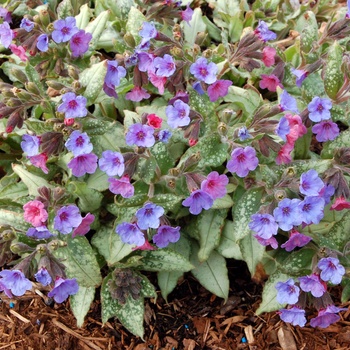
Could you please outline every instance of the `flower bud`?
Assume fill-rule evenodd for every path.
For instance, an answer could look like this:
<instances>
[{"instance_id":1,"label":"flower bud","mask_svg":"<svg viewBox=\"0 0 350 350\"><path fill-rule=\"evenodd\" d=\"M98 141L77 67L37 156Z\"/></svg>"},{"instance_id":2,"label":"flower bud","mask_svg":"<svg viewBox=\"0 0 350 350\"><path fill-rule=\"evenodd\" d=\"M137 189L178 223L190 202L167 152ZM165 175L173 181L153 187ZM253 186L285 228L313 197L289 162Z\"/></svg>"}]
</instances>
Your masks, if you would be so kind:
<instances>
[{"instance_id":1,"label":"flower bud","mask_svg":"<svg viewBox=\"0 0 350 350\"><path fill-rule=\"evenodd\" d=\"M136 45L135 40L133 36L130 32L127 32L124 36L124 38L123 36L125 42L129 47L134 48L135 48Z\"/></svg>"},{"instance_id":2,"label":"flower bud","mask_svg":"<svg viewBox=\"0 0 350 350\"><path fill-rule=\"evenodd\" d=\"M30 92L36 95L38 95L40 96L40 93L41 95L40 91L35 83L31 82L29 82L25 84L26 89Z\"/></svg>"},{"instance_id":3,"label":"flower bud","mask_svg":"<svg viewBox=\"0 0 350 350\"><path fill-rule=\"evenodd\" d=\"M10 246L10 250L15 254L22 255L23 253L32 252L35 250L35 249L26 244L20 242L16 242L18 243L15 243Z\"/></svg>"},{"instance_id":4,"label":"flower bud","mask_svg":"<svg viewBox=\"0 0 350 350\"><path fill-rule=\"evenodd\" d=\"M40 10L39 13L39 17L41 22L44 27L47 27L50 23L50 18L49 14L47 10Z\"/></svg>"},{"instance_id":5,"label":"flower bud","mask_svg":"<svg viewBox=\"0 0 350 350\"><path fill-rule=\"evenodd\" d=\"M287 197L287 195L285 191L283 190L277 190L274 192L274 196L277 201L280 201Z\"/></svg>"},{"instance_id":6,"label":"flower bud","mask_svg":"<svg viewBox=\"0 0 350 350\"><path fill-rule=\"evenodd\" d=\"M175 57L178 58L182 58L184 55L183 50L180 48L175 46L170 49L170 54Z\"/></svg>"},{"instance_id":7,"label":"flower bud","mask_svg":"<svg viewBox=\"0 0 350 350\"><path fill-rule=\"evenodd\" d=\"M79 80L79 71L76 67L69 65L68 68L68 74L72 79Z\"/></svg>"},{"instance_id":8,"label":"flower bud","mask_svg":"<svg viewBox=\"0 0 350 350\"><path fill-rule=\"evenodd\" d=\"M74 90L77 90L81 88L81 83L77 80L76 80L72 82L72 86Z\"/></svg>"},{"instance_id":9,"label":"flower bud","mask_svg":"<svg viewBox=\"0 0 350 350\"><path fill-rule=\"evenodd\" d=\"M37 24L41 25L41 21L39 15L35 15L34 17L33 15L33 22L37 23Z\"/></svg>"},{"instance_id":10,"label":"flower bud","mask_svg":"<svg viewBox=\"0 0 350 350\"><path fill-rule=\"evenodd\" d=\"M23 72L23 71L17 68L12 68L11 70L11 74L23 84L27 82L28 82L28 78L27 77Z\"/></svg>"},{"instance_id":11,"label":"flower bud","mask_svg":"<svg viewBox=\"0 0 350 350\"><path fill-rule=\"evenodd\" d=\"M210 49L206 49L208 50L203 51L202 56L203 54L203 57L207 58L211 58L213 54L213 51Z\"/></svg>"},{"instance_id":12,"label":"flower bud","mask_svg":"<svg viewBox=\"0 0 350 350\"><path fill-rule=\"evenodd\" d=\"M11 230L3 230L5 231L1 232L0 236L2 241L9 241L13 240L16 236L14 232Z\"/></svg>"},{"instance_id":13,"label":"flower bud","mask_svg":"<svg viewBox=\"0 0 350 350\"><path fill-rule=\"evenodd\" d=\"M226 124L222 122L220 122L217 128L218 134L221 136L226 136L227 134L228 129Z\"/></svg>"},{"instance_id":14,"label":"flower bud","mask_svg":"<svg viewBox=\"0 0 350 350\"><path fill-rule=\"evenodd\" d=\"M199 45L197 46L202 46L204 42L207 37L207 33L203 32L198 32L198 34L196 36L195 40L195 44Z\"/></svg>"},{"instance_id":15,"label":"flower bud","mask_svg":"<svg viewBox=\"0 0 350 350\"><path fill-rule=\"evenodd\" d=\"M19 89L21 90L16 93L16 94L19 99L23 102L33 101L32 100L32 95L25 90L23 89Z\"/></svg>"},{"instance_id":16,"label":"flower bud","mask_svg":"<svg viewBox=\"0 0 350 350\"><path fill-rule=\"evenodd\" d=\"M19 99L15 98L11 98L7 101L7 105L10 107L18 107L22 105L23 104Z\"/></svg>"},{"instance_id":17,"label":"flower bud","mask_svg":"<svg viewBox=\"0 0 350 350\"><path fill-rule=\"evenodd\" d=\"M60 90L66 88L64 87L66 86L61 83L53 80L50 80L46 81L46 84L50 87L54 89L59 91ZM69 68L68 66L68 70L69 72Z\"/></svg>"}]
</instances>

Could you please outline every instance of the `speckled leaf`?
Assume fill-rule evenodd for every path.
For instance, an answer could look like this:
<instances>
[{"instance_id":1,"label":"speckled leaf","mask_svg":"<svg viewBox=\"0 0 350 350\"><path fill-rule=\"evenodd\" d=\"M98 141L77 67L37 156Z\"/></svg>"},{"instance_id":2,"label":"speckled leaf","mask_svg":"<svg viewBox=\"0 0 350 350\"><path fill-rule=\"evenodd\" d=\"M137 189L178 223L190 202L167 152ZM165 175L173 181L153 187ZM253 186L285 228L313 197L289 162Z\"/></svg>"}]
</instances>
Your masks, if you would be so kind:
<instances>
[{"instance_id":1,"label":"speckled leaf","mask_svg":"<svg viewBox=\"0 0 350 350\"><path fill-rule=\"evenodd\" d=\"M77 294L71 296L70 299L70 305L73 313L77 321L77 325L78 327L82 327L84 322L84 319L90 308L91 303L94 299L95 293L95 287L87 287L79 286L79 290Z\"/></svg>"},{"instance_id":2,"label":"speckled leaf","mask_svg":"<svg viewBox=\"0 0 350 350\"><path fill-rule=\"evenodd\" d=\"M339 136L333 141L331 142L327 142L323 144L323 149L321 155L322 158L332 159L334 157L334 153L338 148L345 147L350 147L350 129L341 132Z\"/></svg>"},{"instance_id":3,"label":"speckled leaf","mask_svg":"<svg viewBox=\"0 0 350 350\"><path fill-rule=\"evenodd\" d=\"M86 132L89 136L89 137L97 135L102 135L109 131L112 127L113 123L109 121L98 119L97 118L85 117L86 118L82 118L81 122L83 127L84 132Z\"/></svg>"},{"instance_id":4,"label":"speckled leaf","mask_svg":"<svg viewBox=\"0 0 350 350\"><path fill-rule=\"evenodd\" d=\"M343 303L347 302L350 298L350 279L346 277L343 277L342 282L342 286L343 288L341 298L341 302Z\"/></svg>"},{"instance_id":5,"label":"speckled leaf","mask_svg":"<svg viewBox=\"0 0 350 350\"><path fill-rule=\"evenodd\" d=\"M164 248L165 249L150 251L142 251L141 254L143 257L139 269L149 271L181 271L185 272L190 271L193 267L191 263L182 255L170 249Z\"/></svg>"},{"instance_id":6,"label":"speckled leaf","mask_svg":"<svg viewBox=\"0 0 350 350\"><path fill-rule=\"evenodd\" d=\"M154 156L156 160L162 175L167 174L168 170L173 167L174 167L175 163L174 159L173 158L168 150L167 146L164 143L160 142L158 143L157 143L152 147L151 152Z\"/></svg>"},{"instance_id":7,"label":"speckled leaf","mask_svg":"<svg viewBox=\"0 0 350 350\"><path fill-rule=\"evenodd\" d=\"M166 210L173 211L179 206L183 198L171 193L166 193L164 194L157 194L153 196L152 201L154 203L161 206Z\"/></svg>"},{"instance_id":8,"label":"speckled leaf","mask_svg":"<svg viewBox=\"0 0 350 350\"><path fill-rule=\"evenodd\" d=\"M323 173L327 170L332 167L332 160L324 159L319 159L315 160L302 160L293 162L291 166L287 166L284 168L289 170L290 168L297 174L293 176L301 176L301 174L308 171L312 169L317 170L318 174L322 174Z\"/></svg>"},{"instance_id":9,"label":"speckled leaf","mask_svg":"<svg viewBox=\"0 0 350 350\"><path fill-rule=\"evenodd\" d=\"M106 259L108 266L112 266L121 260L132 252L132 245L123 243L120 238L119 234L116 234L115 230L111 227L102 226L94 235L91 241L92 245L96 247L101 255Z\"/></svg>"},{"instance_id":10,"label":"speckled leaf","mask_svg":"<svg viewBox=\"0 0 350 350\"><path fill-rule=\"evenodd\" d=\"M0 199L5 199L7 198L13 200L26 196L28 196L28 189L25 183L21 182L16 182L6 186L0 190Z\"/></svg>"},{"instance_id":11,"label":"speckled leaf","mask_svg":"<svg viewBox=\"0 0 350 350\"><path fill-rule=\"evenodd\" d=\"M193 248L192 253L190 258L192 263L195 267L191 272L201 284L205 288L212 293L222 298L226 301L228 297L229 287L228 271L226 265L226 259L214 250L206 261L201 263L198 259L198 253L199 247L195 242L192 246Z\"/></svg>"},{"instance_id":12,"label":"speckled leaf","mask_svg":"<svg viewBox=\"0 0 350 350\"><path fill-rule=\"evenodd\" d=\"M77 195L79 199L78 204L82 212L91 212L96 210L100 208L101 202L103 198L103 195L99 192L91 188L89 188L85 182L72 181L68 184L74 186L74 188L73 192Z\"/></svg>"},{"instance_id":13,"label":"speckled leaf","mask_svg":"<svg viewBox=\"0 0 350 350\"><path fill-rule=\"evenodd\" d=\"M90 175L86 182L88 188L94 189L98 191L103 191L108 189L109 188L108 175L102 171L98 168L97 169L94 174Z\"/></svg>"},{"instance_id":14,"label":"speckled leaf","mask_svg":"<svg viewBox=\"0 0 350 350\"><path fill-rule=\"evenodd\" d=\"M113 124L109 125L108 129L102 134L90 139L94 145L94 150L96 154L101 155L103 151L108 150L116 151L120 151L120 147L126 147L125 140L124 129L122 125L118 123L119 124Z\"/></svg>"},{"instance_id":15,"label":"speckled leaf","mask_svg":"<svg viewBox=\"0 0 350 350\"><path fill-rule=\"evenodd\" d=\"M57 14L59 19L65 19L66 17L73 16L74 12L72 5L70 0L62 0L57 7Z\"/></svg>"},{"instance_id":16,"label":"speckled leaf","mask_svg":"<svg viewBox=\"0 0 350 350\"><path fill-rule=\"evenodd\" d=\"M25 67L25 72L27 76L29 81L35 84L35 85L39 90L41 93L45 95L46 94L42 84L40 75L39 74L33 66L28 61Z\"/></svg>"},{"instance_id":17,"label":"speckled leaf","mask_svg":"<svg viewBox=\"0 0 350 350\"><path fill-rule=\"evenodd\" d=\"M234 236L235 236L234 229L234 225L232 221L230 220L225 220L225 224L221 234L221 239L219 245L216 249L220 254L226 258L233 258L237 260L243 260L242 254L238 243L235 241Z\"/></svg>"},{"instance_id":18,"label":"speckled leaf","mask_svg":"<svg viewBox=\"0 0 350 350\"><path fill-rule=\"evenodd\" d=\"M102 323L106 323L110 318L115 317L117 316L117 312L122 306L122 305L118 303L118 301L112 298L110 293L109 291L108 282L111 278L111 272L110 274L106 276L103 280L101 288L101 306L102 308L101 313L102 319Z\"/></svg>"},{"instance_id":19,"label":"speckled leaf","mask_svg":"<svg viewBox=\"0 0 350 350\"><path fill-rule=\"evenodd\" d=\"M268 280L265 284L263 290L262 297L262 301L259 307L256 312L259 315L264 312L268 312L275 311L285 306L277 302L276 298L277 294L277 290L274 286L279 282L284 282L292 277L281 272L277 270L277 271L270 276Z\"/></svg>"},{"instance_id":20,"label":"speckled leaf","mask_svg":"<svg viewBox=\"0 0 350 350\"><path fill-rule=\"evenodd\" d=\"M325 90L327 94L331 99L335 99L338 92L344 82L344 75L341 69L342 59L343 55L342 54L342 48L336 40L328 49L328 56L325 71L324 80L324 84Z\"/></svg>"},{"instance_id":21,"label":"speckled leaf","mask_svg":"<svg viewBox=\"0 0 350 350\"><path fill-rule=\"evenodd\" d=\"M85 31L92 34L92 39L89 45L89 52L93 51L96 47L98 41L102 33L106 27L110 12L107 10L103 12L102 12L91 22L88 25L85 29Z\"/></svg>"},{"instance_id":22,"label":"speckled leaf","mask_svg":"<svg viewBox=\"0 0 350 350\"><path fill-rule=\"evenodd\" d=\"M63 260L66 267L66 273L69 278L76 278L79 285L86 287L97 287L101 284L102 280L100 269L92 248L86 237L80 236L73 238L69 234L66 237L67 246L61 247L54 251L54 256L59 259Z\"/></svg>"},{"instance_id":23,"label":"speckled leaf","mask_svg":"<svg viewBox=\"0 0 350 350\"><path fill-rule=\"evenodd\" d=\"M90 18L92 14L92 12L88 5L89 4L85 4L80 7L80 11L78 15L74 17L76 18L76 24L79 29L85 29L87 26L90 20Z\"/></svg>"},{"instance_id":24,"label":"speckled leaf","mask_svg":"<svg viewBox=\"0 0 350 350\"><path fill-rule=\"evenodd\" d=\"M213 204L212 209L227 209L232 207L233 205L233 201L230 195L226 194L224 197L216 199Z\"/></svg>"},{"instance_id":25,"label":"speckled leaf","mask_svg":"<svg viewBox=\"0 0 350 350\"><path fill-rule=\"evenodd\" d=\"M152 183L156 175L156 171L157 165L156 159L153 157L148 157L150 158L140 160L138 164L139 168L138 173L140 177L144 182L148 184Z\"/></svg>"},{"instance_id":26,"label":"speckled leaf","mask_svg":"<svg viewBox=\"0 0 350 350\"><path fill-rule=\"evenodd\" d=\"M26 231L32 226L24 220L23 215L23 210L20 208L11 207L7 205L6 207L0 207L0 225L4 225L5 226L7 225L21 231Z\"/></svg>"},{"instance_id":27,"label":"speckled leaf","mask_svg":"<svg viewBox=\"0 0 350 350\"><path fill-rule=\"evenodd\" d=\"M302 32L301 33L301 49L303 53L308 53L313 48L314 44L318 39L318 26L315 14L311 11L307 11L302 17L301 15L301 19L305 20L305 21Z\"/></svg>"},{"instance_id":28,"label":"speckled leaf","mask_svg":"<svg viewBox=\"0 0 350 350\"><path fill-rule=\"evenodd\" d=\"M126 31L132 34L136 41L137 42L138 42L140 38L139 33L140 30L143 24L143 23L147 21L145 17L136 7L132 6L129 13L128 18L126 25Z\"/></svg>"}]
</instances>

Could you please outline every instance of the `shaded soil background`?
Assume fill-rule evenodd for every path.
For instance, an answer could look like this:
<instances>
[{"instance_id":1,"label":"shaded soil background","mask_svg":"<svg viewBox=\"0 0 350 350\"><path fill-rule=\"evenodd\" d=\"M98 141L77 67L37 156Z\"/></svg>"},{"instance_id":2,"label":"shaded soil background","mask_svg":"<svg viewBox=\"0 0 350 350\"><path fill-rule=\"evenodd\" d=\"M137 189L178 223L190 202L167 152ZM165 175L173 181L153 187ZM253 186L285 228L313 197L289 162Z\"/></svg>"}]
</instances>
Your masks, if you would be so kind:
<instances>
[{"instance_id":1,"label":"shaded soil background","mask_svg":"<svg viewBox=\"0 0 350 350\"><path fill-rule=\"evenodd\" d=\"M328 349L350 349L350 311L343 312L339 322L325 329L315 329L307 326L303 328L290 326L281 321L277 313L269 313L258 316L254 313L261 301L262 283L253 282L244 263L229 259L230 296L226 304L206 290L190 275L183 280L169 297L168 303L162 298L159 292L156 300L147 300L145 306L145 335L143 340L130 334L115 318L103 325L101 321L101 308L99 300L94 301L86 318L83 328L77 328L75 319L68 303L46 305L48 301L45 296L27 292L24 296L11 300L3 298L0 307L0 349L57 350L121 349L136 350L156 349L214 350L247 349L252 350L265 349L299 350ZM340 296L340 289L335 288L330 291L337 306ZM155 275L150 273L149 278L156 284ZM316 314L315 310L309 309L309 316ZM343 307L348 307L350 303L346 303Z\"/></svg>"}]
</instances>

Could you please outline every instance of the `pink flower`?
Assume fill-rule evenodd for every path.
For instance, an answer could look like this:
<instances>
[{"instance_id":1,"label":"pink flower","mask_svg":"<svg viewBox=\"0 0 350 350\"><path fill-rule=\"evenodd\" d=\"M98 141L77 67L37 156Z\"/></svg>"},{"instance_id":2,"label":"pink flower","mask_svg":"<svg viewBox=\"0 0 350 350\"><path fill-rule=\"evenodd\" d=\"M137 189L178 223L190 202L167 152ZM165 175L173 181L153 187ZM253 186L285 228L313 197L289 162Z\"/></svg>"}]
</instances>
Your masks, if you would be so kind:
<instances>
[{"instance_id":1,"label":"pink flower","mask_svg":"<svg viewBox=\"0 0 350 350\"><path fill-rule=\"evenodd\" d=\"M109 189L112 193L116 194L120 194L123 198L129 198L133 196L134 194L134 188L130 181L129 177L126 175L120 178L121 179L109 178L108 181L110 182Z\"/></svg>"},{"instance_id":2,"label":"pink flower","mask_svg":"<svg viewBox=\"0 0 350 350\"><path fill-rule=\"evenodd\" d=\"M147 124L152 127L156 129L157 129L161 128L162 122L163 120L155 114L149 114L147 117Z\"/></svg>"},{"instance_id":3,"label":"pink flower","mask_svg":"<svg viewBox=\"0 0 350 350\"><path fill-rule=\"evenodd\" d=\"M259 85L261 89L267 89L272 92L276 92L276 88L278 87L283 88L283 86L280 82L277 76L273 74L269 75L262 74L261 76L262 80L260 81Z\"/></svg>"},{"instance_id":4,"label":"pink flower","mask_svg":"<svg viewBox=\"0 0 350 350\"><path fill-rule=\"evenodd\" d=\"M10 46L9 47L13 54L17 55L20 59L24 62L28 61L28 57L26 55L25 50L22 46L18 46L14 44L10 44Z\"/></svg>"},{"instance_id":5,"label":"pink flower","mask_svg":"<svg viewBox=\"0 0 350 350\"><path fill-rule=\"evenodd\" d=\"M272 47L271 47L268 46L263 49L263 56L262 60L266 67L268 67L272 66L275 62L275 60L276 50Z\"/></svg>"},{"instance_id":6,"label":"pink flower","mask_svg":"<svg viewBox=\"0 0 350 350\"><path fill-rule=\"evenodd\" d=\"M44 204L41 202L37 200L32 200L24 205L23 207L24 211L24 220L30 223L35 227L37 227L41 226L46 222L48 218L48 214L46 210L44 208Z\"/></svg>"},{"instance_id":7,"label":"pink flower","mask_svg":"<svg viewBox=\"0 0 350 350\"><path fill-rule=\"evenodd\" d=\"M226 193L227 192L226 187L228 183L228 179L226 175L222 174L223 175L219 175L219 173L215 171L212 171L212 172L208 174L207 179L202 182L201 185L201 190L205 191L206 192L215 200L215 199L224 197Z\"/></svg>"},{"instance_id":8,"label":"pink flower","mask_svg":"<svg viewBox=\"0 0 350 350\"><path fill-rule=\"evenodd\" d=\"M47 155L44 153L42 153L37 155L29 157L28 158L32 164L34 166L41 169L45 174L48 174L49 171L46 165L46 163L48 159Z\"/></svg>"},{"instance_id":9,"label":"pink flower","mask_svg":"<svg viewBox=\"0 0 350 350\"><path fill-rule=\"evenodd\" d=\"M210 101L213 102L217 101L220 97L225 97L228 93L228 89L232 84L232 82L228 80L218 80L209 86L207 91Z\"/></svg>"},{"instance_id":10,"label":"pink flower","mask_svg":"<svg viewBox=\"0 0 350 350\"><path fill-rule=\"evenodd\" d=\"M79 226L75 228L72 234L72 236L73 238L78 235L79 236L83 236L90 231L90 226L93 222L95 218L94 214L88 213L82 220Z\"/></svg>"},{"instance_id":11,"label":"pink flower","mask_svg":"<svg viewBox=\"0 0 350 350\"><path fill-rule=\"evenodd\" d=\"M158 88L159 94L161 94L161 96L164 92L165 87L164 87L167 81L167 78L158 76L153 72L150 70L148 70L148 74L149 80L154 86ZM147 96L146 98L148 98Z\"/></svg>"},{"instance_id":12,"label":"pink flower","mask_svg":"<svg viewBox=\"0 0 350 350\"><path fill-rule=\"evenodd\" d=\"M135 86L132 90L125 95L125 97L128 101L129 100L136 102L139 102L144 99L148 99L150 96L145 89L139 86Z\"/></svg>"},{"instance_id":13,"label":"pink flower","mask_svg":"<svg viewBox=\"0 0 350 350\"><path fill-rule=\"evenodd\" d=\"M156 247L152 246L149 242L150 241L145 240L145 243L143 245L134 247L135 248L132 248L133 251L138 250L146 250L144 251L156 250Z\"/></svg>"},{"instance_id":14,"label":"pink flower","mask_svg":"<svg viewBox=\"0 0 350 350\"><path fill-rule=\"evenodd\" d=\"M300 137L307 133L307 129L304 124L303 124L300 116L296 115L286 114L285 116L289 123L290 129L290 133L285 137L287 138L287 142L291 143L295 143L296 140Z\"/></svg>"},{"instance_id":15,"label":"pink flower","mask_svg":"<svg viewBox=\"0 0 350 350\"><path fill-rule=\"evenodd\" d=\"M333 210L340 211L344 209L350 209L350 202L346 201L346 200L343 196L336 198L335 202L330 208L330 210Z\"/></svg>"}]
</instances>

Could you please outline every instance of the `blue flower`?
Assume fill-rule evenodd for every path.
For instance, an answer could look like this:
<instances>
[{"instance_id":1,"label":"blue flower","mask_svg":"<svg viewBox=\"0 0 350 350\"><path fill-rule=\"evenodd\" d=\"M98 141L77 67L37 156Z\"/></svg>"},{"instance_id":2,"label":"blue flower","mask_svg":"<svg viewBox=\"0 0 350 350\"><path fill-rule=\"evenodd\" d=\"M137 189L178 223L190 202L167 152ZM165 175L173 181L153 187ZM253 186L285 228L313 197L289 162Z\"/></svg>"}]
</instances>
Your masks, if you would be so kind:
<instances>
[{"instance_id":1,"label":"blue flower","mask_svg":"<svg viewBox=\"0 0 350 350\"><path fill-rule=\"evenodd\" d=\"M75 118L84 117L88 114L86 113L88 112L86 108L87 100L84 96L78 96L74 93L73 92L69 92L62 95L62 101L63 103L58 106L57 111L65 114L65 118Z\"/></svg>"},{"instance_id":2,"label":"blue flower","mask_svg":"<svg viewBox=\"0 0 350 350\"><path fill-rule=\"evenodd\" d=\"M288 120L286 117L282 117L280 120L276 129L275 132L279 137L281 137L284 142L288 141L287 140L286 136L290 133L290 128Z\"/></svg>"},{"instance_id":3,"label":"blue flower","mask_svg":"<svg viewBox=\"0 0 350 350\"><path fill-rule=\"evenodd\" d=\"M175 101L173 105L170 105L166 107L166 113L168 125L172 128L176 128L189 125L191 120L190 119L189 115L190 111L190 106L179 99Z\"/></svg>"},{"instance_id":4,"label":"blue flower","mask_svg":"<svg viewBox=\"0 0 350 350\"><path fill-rule=\"evenodd\" d=\"M26 290L30 290L32 288L32 284L25 276L20 270L4 270L0 272L0 277L2 277L0 281L3 286L7 289L11 291L13 295L17 296L21 296L25 294Z\"/></svg>"},{"instance_id":5,"label":"blue flower","mask_svg":"<svg viewBox=\"0 0 350 350\"><path fill-rule=\"evenodd\" d=\"M39 137L25 134L22 137L21 147L24 152L25 152L27 156L34 156L39 154L39 149L40 141Z\"/></svg>"},{"instance_id":6,"label":"blue flower","mask_svg":"<svg viewBox=\"0 0 350 350\"><path fill-rule=\"evenodd\" d=\"M42 34L37 38L37 42L36 46L39 51L44 52L48 51L49 45L49 38L46 34Z\"/></svg>"},{"instance_id":7,"label":"blue flower","mask_svg":"<svg viewBox=\"0 0 350 350\"><path fill-rule=\"evenodd\" d=\"M253 231L257 233L257 235L264 239L268 239L277 234L278 228L278 226L273 216L269 214L255 214L251 216L251 220L248 226Z\"/></svg>"},{"instance_id":8,"label":"blue flower","mask_svg":"<svg viewBox=\"0 0 350 350\"><path fill-rule=\"evenodd\" d=\"M69 234L72 230L80 225L82 221L82 217L81 215L78 207L74 205L67 205L69 206L64 206L58 210L54 219L54 229L59 231L60 233L65 234Z\"/></svg>"},{"instance_id":9,"label":"blue flower","mask_svg":"<svg viewBox=\"0 0 350 350\"><path fill-rule=\"evenodd\" d=\"M81 133L80 131L76 130L70 134L70 135L68 139L65 144L66 148L73 153L74 156L76 156L89 153L93 150L93 146L87 133Z\"/></svg>"},{"instance_id":10,"label":"blue flower","mask_svg":"<svg viewBox=\"0 0 350 350\"><path fill-rule=\"evenodd\" d=\"M34 276L36 280L44 286L48 286L52 281L52 279L50 275L45 267L41 267L38 271Z\"/></svg>"},{"instance_id":11,"label":"blue flower","mask_svg":"<svg viewBox=\"0 0 350 350\"><path fill-rule=\"evenodd\" d=\"M160 57L156 57L153 62L153 65L155 69L155 74L160 77L169 77L175 73L176 67L174 60L171 55L165 54L163 58Z\"/></svg>"},{"instance_id":12,"label":"blue flower","mask_svg":"<svg viewBox=\"0 0 350 350\"><path fill-rule=\"evenodd\" d=\"M124 222L123 222L116 227L116 232L120 237L122 241L123 242L127 244L133 244L131 245L141 246L145 243L145 239L144 234L140 231L139 227L135 224Z\"/></svg>"},{"instance_id":13,"label":"blue flower","mask_svg":"<svg viewBox=\"0 0 350 350\"><path fill-rule=\"evenodd\" d=\"M202 210L203 209L207 210L211 208L213 204L214 200L213 199L209 194L202 190L194 190L190 195L190 197L186 198L182 203L182 205L189 208L190 213L194 215L198 215Z\"/></svg>"},{"instance_id":14,"label":"blue flower","mask_svg":"<svg viewBox=\"0 0 350 350\"><path fill-rule=\"evenodd\" d=\"M164 210L165 209L160 206L158 206L153 203L148 203L144 205L144 207L140 209L136 212L136 216L138 220L137 225L142 229L154 228L158 228L160 224L160 217L164 214Z\"/></svg>"},{"instance_id":15,"label":"blue flower","mask_svg":"<svg viewBox=\"0 0 350 350\"><path fill-rule=\"evenodd\" d=\"M296 306L294 306L289 309L283 309L279 310L280 316L281 319L285 322L290 323L294 326L299 325L300 327L304 327L307 321L305 315L305 310L302 309Z\"/></svg>"},{"instance_id":16,"label":"blue flower","mask_svg":"<svg viewBox=\"0 0 350 350\"><path fill-rule=\"evenodd\" d=\"M151 147L155 144L154 129L153 127L147 125L139 124L141 123L137 123L130 126L125 138L126 140L127 145L131 146L134 145L141 147Z\"/></svg>"},{"instance_id":17,"label":"blue flower","mask_svg":"<svg viewBox=\"0 0 350 350\"><path fill-rule=\"evenodd\" d=\"M312 275L299 277L300 284L300 288L305 292L311 292L311 294L315 297L320 297L326 292L326 288L325 283L320 280L319 275L318 275L314 273Z\"/></svg>"},{"instance_id":18,"label":"blue flower","mask_svg":"<svg viewBox=\"0 0 350 350\"><path fill-rule=\"evenodd\" d=\"M321 98L317 96L312 99L312 101L308 104L309 118L309 119L315 122L319 122L323 120L327 120L331 118L331 115L330 110L332 107L332 102L327 98Z\"/></svg>"},{"instance_id":19,"label":"blue flower","mask_svg":"<svg viewBox=\"0 0 350 350\"><path fill-rule=\"evenodd\" d=\"M162 248L167 247L169 243L173 243L177 242L180 238L180 227L173 227L166 225L160 225L157 231L157 234L153 236L153 242L158 246L156 247Z\"/></svg>"},{"instance_id":20,"label":"blue flower","mask_svg":"<svg viewBox=\"0 0 350 350\"><path fill-rule=\"evenodd\" d=\"M74 34L76 34L79 30L79 29L76 25L76 19L73 17L66 17L68 18L58 20L54 22L53 27L54 25L54 30L52 33L52 39L57 43L66 42L70 40Z\"/></svg>"},{"instance_id":21,"label":"blue flower","mask_svg":"<svg viewBox=\"0 0 350 350\"><path fill-rule=\"evenodd\" d=\"M307 172L302 174L300 180L300 184L299 189L301 193L307 196L318 196L320 192L324 186L323 182L318 175L318 173L313 169L312 169Z\"/></svg>"},{"instance_id":22,"label":"blue flower","mask_svg":"<svg viewBox=\"0 0 350 350\"><path fill-rule=\"evenodd\" d=\"M73 295L77 293L79 289L79 286L76 279L64 279L60 277L59 277L57 278L56 278L54 287L48 294L48 296L54 299L56 303L61 303L67 299L69 295Z\"/></svg>"},{"instance_id":23,"label":"blue flower","mask_svg":"<svg viewBox=\"0 0 350 350\"><path fill-rule=\"evenodd\" d=\"M345 274L345 268L340 264L338 258L329 257L327 258L323 258L319 261L317 266L321 271L321 272L320 276L323 281L330 281L332 284L336 285L340 283L341 283L343 275Z\"/></svg>"},{"instance_id":24,"label":"blue flower","mask_svg":"<svg viewBox=\"0 0 350 350\"><path fill-rule=\"evenodd\" d=\"M298 106L297 108L297 103L296 99L289 94L287 94L289 93L285 90L284 89L280 97L280 102L279 106L281 111L290 111L295 113L299 113Z\"/></svg>"},{"instance_id":25,"label":"blue flower","mask_svg":"<svg viewBox=\"0 0 350 350\"><path fill-rule=\"evenodd\" d=\"M216 64L212 62L208 63L206 58L202 57L199 57L190 67L190 71L195 77L197 79L200 81L204 81L206 84L210 84L214 83L217 79L216 75L218 70L217 66Z\"/></svg>"},{"instance_id":26,"label":"blue flower","mask_svg":"<svg viewBox=\"0 0 350 350\"><path fill-rule=\"evenodd\" d=\"M308 196L310 197L305 197L305 199L298 204L298 208L299 208L302 221L303 222L307 224L318 224L321 220L323 218L324 214L323 209L324 211L325 202L323 198L316 196Z\"/></svg>"},{"instance_id":27,"label":"blue flower","mask_svg":"<svg viewBox=\"0 0 350 350\"><path fill-rule=\"evenodd\" d=\"M28 18L24 18L21 20L20 27L21 29L22 27L25 31L30 32L31 32L34 27L34 22L30 21Z\"/></svg>"},{"instance_id":28,"label":"blue flower","mask_svg":"<svg viewBox=\"0 0 350 350\"><path fill-rule=\"evenodd\" d=\"M105 172L108 176L117 176L115 175L121 176L123 175L125 168L124 163L124 159L121 153L117 152L114 152L110 150L109 150L102 152L102 158L99 159L99 166L101 170Z\"/></svg>"},{"instance_id":29,"label":"blue flower","mask_svg":"<svg viewBox=\"0 0 350 350\"><path fill-rule=\"evenodd\" d=\"M261 40L265 42L271 40L275 40L277 37L277 35L272 31L268 29L267 23L261 20L260 19L257 27L254 32L259 38Z\"/></svg>"},{"instance_id":30,"label":"blue flower","mask_svg":"<svg viewBox=\"0 0 350 350\"><path fill-rule=\"evenodd\" d=\"M299 210L298 206L301 201L302 200L285 198L278 203L278 207L274 209L273 214L275 219L279 226L282 230L287 231L291 230L295 226L299 225L303 222L300 217Z\"/></svg>"},{"instance_id":31,"label":"blue flower","mask_svg":"<svg viewBox=\"0 0 350 350\"><path fill-rule=\"evenodd\" d=\"M277 301L281 304L295 304L298 302L300 291L300 287L296 286L294 280L291 278L284 282L278 282L275 287L277 290L277 298L276 296Z\"/></svg>"}]
</instances>

